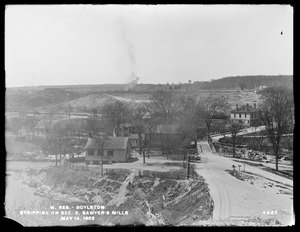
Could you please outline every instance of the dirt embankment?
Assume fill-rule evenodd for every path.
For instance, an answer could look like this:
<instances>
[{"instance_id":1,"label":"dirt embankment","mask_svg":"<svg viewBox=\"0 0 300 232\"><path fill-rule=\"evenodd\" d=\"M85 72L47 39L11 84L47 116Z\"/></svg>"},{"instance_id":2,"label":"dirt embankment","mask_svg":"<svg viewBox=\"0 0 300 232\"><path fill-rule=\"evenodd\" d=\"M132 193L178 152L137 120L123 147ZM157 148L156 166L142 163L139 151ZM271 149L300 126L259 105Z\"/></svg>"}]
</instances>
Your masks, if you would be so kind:
<instances>
[{"instance_id":1,"label":"dirt embankment","mask_svg":"<svg viewBox=\"0 0 300 232\"><path fill-rule=\"evenodd\" d=\"M49 198L56 201L72 204L96 204L105 206L105 210L114 211L128 211L128 215L112 216L101 216L90 224L111 225L139 224L148 225L173 225L190 224L198 220L206 220L212 218L213 203L203 179L199 177L197 180L191 179L187 180L165 179L146 177L141 177L135 171L129 170L107 173L102 177L99 172L80 171L76 171L60 167L53 167L44 171L32 173L31 177L25 183L38 188L36 194Z\"/></svg>"}]
</instances>

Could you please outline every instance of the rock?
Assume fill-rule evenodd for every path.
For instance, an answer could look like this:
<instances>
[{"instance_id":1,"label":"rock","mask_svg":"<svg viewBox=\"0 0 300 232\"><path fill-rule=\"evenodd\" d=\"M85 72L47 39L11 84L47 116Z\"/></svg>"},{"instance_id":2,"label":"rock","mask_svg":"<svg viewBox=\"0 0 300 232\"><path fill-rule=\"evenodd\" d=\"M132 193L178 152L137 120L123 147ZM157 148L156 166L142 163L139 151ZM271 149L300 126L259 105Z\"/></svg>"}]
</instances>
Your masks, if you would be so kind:
<instances>
[{"instance_id":1,"label":"rock","mask_svg":"<svg viewBox=\"0 0 300 232\"><path fill-rule=\"evenodd\" d=\"M199 217L200 216L194 215L192 217L193 220L197 220Z\"/></svg>"}]
</instances>

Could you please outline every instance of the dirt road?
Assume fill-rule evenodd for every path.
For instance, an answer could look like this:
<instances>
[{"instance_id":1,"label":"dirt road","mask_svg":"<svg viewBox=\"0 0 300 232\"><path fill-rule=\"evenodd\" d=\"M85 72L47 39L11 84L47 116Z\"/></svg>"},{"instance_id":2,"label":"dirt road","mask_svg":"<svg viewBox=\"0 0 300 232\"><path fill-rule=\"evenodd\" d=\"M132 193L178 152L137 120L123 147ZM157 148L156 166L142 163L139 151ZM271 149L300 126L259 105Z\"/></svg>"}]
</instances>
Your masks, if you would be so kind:
<instances>
[{"instance_id":1,"label":"dirt road","mask_svg":"<svg viewBox=\"0 0 300 232\"><path fill-rule=\"evenodd\" d=\"M291 225L293 222L293 196L291 195L279 193L276 187L265 188L253 181L252 183L240 180L226 172L225 170L232 170L233 163L236 167L240 164L224 157L212 154L207 143L208 142L198 142L198 146L202 147L203 152L200 154L202 158L200 163L196 163L196 172L203 177L206 181L210 190L210 193L214 201L214 206L213 219L225 219L231 217L246 217L275 218L285 225ZM278 184L281 183L285 185L293 186L293 181L248 165L246 165L246 170L264 177L259 179L269 183L273 181Z\"/></svg>"}]
</instances>

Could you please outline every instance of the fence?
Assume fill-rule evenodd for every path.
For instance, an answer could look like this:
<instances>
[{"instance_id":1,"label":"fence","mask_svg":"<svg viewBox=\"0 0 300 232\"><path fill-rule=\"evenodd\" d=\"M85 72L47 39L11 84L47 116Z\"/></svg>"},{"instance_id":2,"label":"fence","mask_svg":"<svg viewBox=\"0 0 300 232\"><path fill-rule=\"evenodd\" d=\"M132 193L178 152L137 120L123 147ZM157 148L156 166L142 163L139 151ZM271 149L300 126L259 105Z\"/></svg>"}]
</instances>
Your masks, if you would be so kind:
<instances>
[{"instance_id":1,"label":"fence","mask_svg":"<svg viewBox=\"0 0 300 232\"><path fill-rule=\"evenodd\" d=\"M65 160L63 164L64 166L68 168L73 169L76 171L82 170L82 171L86 170L90 170L89 169L88 165L78 165L74 163L72 163L68 161Z\"/></svg>"},{"instance_id":2,"label":"fence","mask_svg":"<svg viewBox=\"0 0 300 232\"><path fill-rule=\"evenodd\" d=\"M185 171L181 171L175 170L173 171L171 170L167 172L163 172L147 170L138 170L138 175L141 177L148 177L164 179L178 179L176 180L183 179L187 179L188 175L187 174L185 169ZM190 171L189 178L197 179L197 175L196 172L192 169Z\"/></svg>"},{"instance_id":3,"label":"fence","mask_svg":"<svg viewBox=\"0 0 300 232\"><path fill-rule=\"evenodd\" d=\"M188 177L193 179L197 179L197 174L194 169L192 165L190 167L190 174L188 175L186 169L180 170L171 170L167 172L163 172L155 171L148 170L136 169L138 172L140 177L148 177L166 179L187 179ZM101 171L101 166L94 167L90 167L87 165L79 165L75 163L72 163L66 160L65 160L63 164L66 168L68 168L72 169L76 171ZM110 174L124 172L129 172L129 170L120 168L116 169L112 168L104 168L103 171L104 174Z\"/></svg>"}]
</instances>

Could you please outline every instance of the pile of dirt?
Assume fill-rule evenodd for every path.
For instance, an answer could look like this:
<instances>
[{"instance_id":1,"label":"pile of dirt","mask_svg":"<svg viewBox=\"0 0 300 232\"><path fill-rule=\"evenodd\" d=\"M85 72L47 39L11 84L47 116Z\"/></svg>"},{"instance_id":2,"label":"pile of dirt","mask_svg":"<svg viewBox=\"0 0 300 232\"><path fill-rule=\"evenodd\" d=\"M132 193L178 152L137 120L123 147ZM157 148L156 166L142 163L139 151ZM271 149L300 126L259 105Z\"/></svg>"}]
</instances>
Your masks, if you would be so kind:
<instances>
[{"instance_id":1,"label":"pile of dirt","mask_svg":"<svg viewBox=\"0 0 300 232\"><path fill-rule=\"evenodd\" d=\"M267 179L255 174L248 172L239 172L231 170L224 170L228 173L238 179L242 181L244 181L252 185L255 185L260 187L264 189L273 188L273 189L275 192L273 193L280 194L293 195L293 190L292 186L282 184L278 184L278 182Z\"/></svg>"},{"instance_id":2,"label":"pile of dirt","mask_svg":"<svg viewBox=\"0 0 300 232\"><path fill-rule=\"evenodd\" d=\"M245 172L241 172L230 170L226 169L228 170L225 170L226 172L240 180L244 181L247 180L252 180L256 178L252 175L250 175Z\"/></svg>"},{"instance_id":3,"label":"pile of dirt","mask_svg":"<svg viewBox=\"0 0 300 232\"><path fill-rule=\"evenodd\" d=\"M42 181L37 184L37 190L36 194L50 198L56 201L68 203L95 204L104 205L107 211L117 211L121 212L128 211L128 215L101 216L93 223L104 225L126 225L130 224L155 225L180 225L181 223L190 224L197 220L206 220L212 217L213 203L208 191L207 186L202 178L185 180L144 177L138 175L138 172L124 169L117 172L111 172L107 173L102 177L100 173L88 171L76 171L62 167L53 167L41 173L37 173L34 177Z\"/></svg>"}]
</instances>

